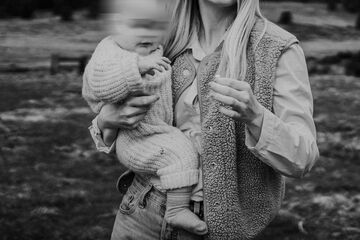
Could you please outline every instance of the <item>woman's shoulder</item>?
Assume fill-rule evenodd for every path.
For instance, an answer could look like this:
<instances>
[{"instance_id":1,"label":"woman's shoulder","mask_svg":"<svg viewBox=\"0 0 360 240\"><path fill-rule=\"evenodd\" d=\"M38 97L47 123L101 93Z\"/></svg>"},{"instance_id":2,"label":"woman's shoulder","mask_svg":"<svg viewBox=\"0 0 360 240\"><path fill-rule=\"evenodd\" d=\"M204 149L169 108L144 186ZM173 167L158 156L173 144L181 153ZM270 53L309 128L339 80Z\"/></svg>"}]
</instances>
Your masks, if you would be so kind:
<instances>
[{"instance_id":1,"label":"woman's shoulder","mask_svg":"<svg viewBox=\"0 0 360 240\"><path fill-rule=\"evenodd\" d=\"M297 38L291 33L274 23L264 18L258 18L253 29L253 34L255 34L255 36L259 36L261 38L265 37L274 41L279 41L289 43L294 43L299 42Z\"/></svg>"}]
</instances>

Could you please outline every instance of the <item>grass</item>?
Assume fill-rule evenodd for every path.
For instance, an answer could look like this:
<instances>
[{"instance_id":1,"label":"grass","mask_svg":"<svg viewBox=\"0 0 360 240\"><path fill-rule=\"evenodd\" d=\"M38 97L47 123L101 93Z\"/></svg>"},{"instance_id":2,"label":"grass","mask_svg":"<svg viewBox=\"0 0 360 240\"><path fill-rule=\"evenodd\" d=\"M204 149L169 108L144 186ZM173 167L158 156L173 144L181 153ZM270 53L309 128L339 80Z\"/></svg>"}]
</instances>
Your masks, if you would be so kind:
<instances>
[{"instance_id":1,"label":"grass","mask_svg":"<svg viewBox=\"0 0 360 240\"><path fill-rule=\"evenodd\" d=\"M343 10L340 3L338 4L339 8L335 11L328 11L326 4L318 3L313 3L289 2L261 2L260 0L261 4L262 13L272 21L277 22L282 12L287 11L292 12L295 23L314 25L315 26L326 26L349 27L354 27L356 19L356 14L349 13Z\"/></svg>"},{"instance_id":2,"label":"grass","mask_svg":"<svg viewBox=\"0 0 360 240\"><path fill-rule=\"evenodd\" d=\"M28 73L24 74L0 74L0 103L2 124L6 126L8 132L0 130L1 148L2 152L0 159L1 168L0 183L0 227L1 239L108 239L110 234L114 215L121 196L115 191L115 180L123 170L115 159L96 152L88 133L87 128L93 115L88 110L84 111L85 104L80 95L81 85L81 80L75 73L68 73L51 76L46 73ZM29 114L42 116L45 111L47 114L46 118L27 118Z\"/></svg>"},{"instance_id":3,"label":"grass","mask_svg":"<svg viewBox=\"0 0 360 240\"><path fill-rule=\"evenodd\" d=\"M116 159L96 152L86 128L93 116L80 96L81 78L74 73L63 73L53 76L45 72L35 72L16 74L0 74L0 118L7 131L0 127L0 137L2 144L0 187L0 225L1 239L108 239L121 196L115 189L115 181L124 169L118 163ZM311 80L315 102L315 117L318 133L318 142L322 157L309 176L301 180L288 179L286 199L279 215L265 232L262 239L342 239L350 240L359 238L360 197L359 176L360 166L358 162L360 151L360 128L358 124L360 117L359 101L360 78L341 75L312 75ZM300 221L307 234L299 230Z\"/></svg>"}]
</instances>

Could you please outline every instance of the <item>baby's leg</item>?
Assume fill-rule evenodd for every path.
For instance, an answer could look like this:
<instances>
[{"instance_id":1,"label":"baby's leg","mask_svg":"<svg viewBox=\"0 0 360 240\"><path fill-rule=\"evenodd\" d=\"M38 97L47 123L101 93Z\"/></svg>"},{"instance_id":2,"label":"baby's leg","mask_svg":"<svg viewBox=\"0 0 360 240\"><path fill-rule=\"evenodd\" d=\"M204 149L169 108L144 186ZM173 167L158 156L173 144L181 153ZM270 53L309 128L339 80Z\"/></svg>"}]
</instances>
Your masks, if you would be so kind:
<instances>
[{"instance_id":1,"label":"baby's leg","mask_svg":"<svg viewBox=\"0 0 360 240\"><path fill-rule=\"evenodd\" d=\"M199 235L203 235L207 233L207 228L206 223L198 218L198 216L189 209L190 205L190 198L192 191L192 187L184 187L179 189L169 190L167 193L166 211L165 216L165 220L171 225L178 228L181 228L192 233Z\"/></svg>"}]
</instances>

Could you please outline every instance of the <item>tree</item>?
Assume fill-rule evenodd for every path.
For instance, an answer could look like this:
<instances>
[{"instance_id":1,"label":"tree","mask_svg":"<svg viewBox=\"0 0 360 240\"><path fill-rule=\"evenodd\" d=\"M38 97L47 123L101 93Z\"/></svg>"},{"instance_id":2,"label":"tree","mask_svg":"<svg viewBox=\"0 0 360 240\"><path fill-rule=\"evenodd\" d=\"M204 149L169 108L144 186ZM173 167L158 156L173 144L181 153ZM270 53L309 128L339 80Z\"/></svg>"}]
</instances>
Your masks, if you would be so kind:
<instances>
[{"instance_id":1,"label":"tree","mask_svg":"<svg viewBox=\"0 0 360 240\"><path fill-rule=\"evenodd\" d=\"M360 1L358 0L342 0L343 5L345 9L346 10L352 13L355 13L359 11L360 9Z\"/></svg>"},{"instance_id":2,"label":"tree","mask_svg":"<svg viewBox=\"0 0 360 240\"><path fill-rule=\"evenodd\" d=\"M282 24L289 25L293 23L293 17L292 12L288 11L283 11L285 12L282 12L279 19L279 23Z\"/></svg>"},{"instance_id":3,"label":"tree","mask_svg":"<svg viewBox=\"0 0 360 240\"><path fill-rule=\"evenodd\" d=\"M355 27L357 30L360 30L360 10L359 12L356 20Z\"/></svg>"},{"instance_id":4,"label":"tree","mask_svg":"<svg viewBox=\"0 0 360 240\"><path fill-rule=\"evenodd\" d=\"M97 19L99 16L100 12L101 4L100 0L89 0L88 6L87 9L88 12L87 17L90 19Z\"/></svg>"},{"instance_id":5,"label":"tree","mask_svg":"<svg viewBox=\"0 0 360 240\"><path fill-rule=\"evenodd\" d=\"M337 8L337 0L329 0L327 3L327 9L330 11L335 11Z\"/></svg>"},{"instance_id":6,"label":"tree","mask_svg":"<svg viewBox=\"0 0 360 240\"><path fill-rule=\"evenodd\" d=\"M21 4L19 6L20 9L19 12L20 17L24 19L32 19L34 16L35 11L37 6L36 7L37 2L32 0L24 0L20 1Z\"/></svg>"},{"instance_id":7,"label":"tree","mask_svg":"<svg viewBox=\"0 0 360 240\"><path fill-rule=\"evenodd\" d=\"M71 7L71 2L67 0L54 0L53 12L61 17L61 20L66 21L72 21L73 19L73 12L74 10L72 6Z\"/></svg>"}]
</instances>

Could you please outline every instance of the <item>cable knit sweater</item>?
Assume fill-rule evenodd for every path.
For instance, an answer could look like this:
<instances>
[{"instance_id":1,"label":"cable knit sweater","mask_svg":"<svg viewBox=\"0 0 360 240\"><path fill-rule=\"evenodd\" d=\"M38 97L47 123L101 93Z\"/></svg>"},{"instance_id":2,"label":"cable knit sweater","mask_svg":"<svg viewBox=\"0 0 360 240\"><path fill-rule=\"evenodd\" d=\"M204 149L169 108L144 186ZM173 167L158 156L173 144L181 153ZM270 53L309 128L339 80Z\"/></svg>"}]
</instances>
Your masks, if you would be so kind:
<instances>
[{"instance_id":1,"label":"cable knit sweater","mask_svg":"<svg viewBox=\"0 0 360 240\"><path fill-rule=\"evenodd\" d=\"M171 125L173 121L173 117L171 83L171 71L157 72L152 76L147 74L143 76L139 73L139 69L137 63L138 55L120 48L110 37L101 41L92 56L85 70L83 81L83 96L89 104L93 111L97 113L105 103L117 103L123 101L129 96L144 88L157 94L161 98L151 108L143 120L135 130L121 130L116 140L116 151L118 159L127 167L132 170L139 173L144 173L157 174L160 178L161 184L164 189L173 189L192 185L198 183L198 155L191 142L181 131Z\"/></svg>"}]
</instances>

